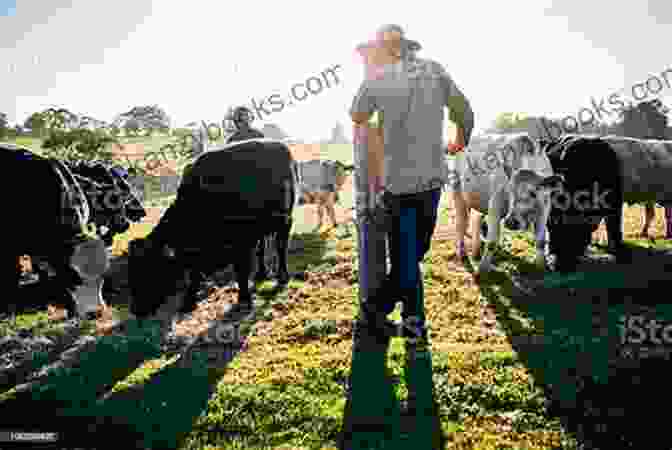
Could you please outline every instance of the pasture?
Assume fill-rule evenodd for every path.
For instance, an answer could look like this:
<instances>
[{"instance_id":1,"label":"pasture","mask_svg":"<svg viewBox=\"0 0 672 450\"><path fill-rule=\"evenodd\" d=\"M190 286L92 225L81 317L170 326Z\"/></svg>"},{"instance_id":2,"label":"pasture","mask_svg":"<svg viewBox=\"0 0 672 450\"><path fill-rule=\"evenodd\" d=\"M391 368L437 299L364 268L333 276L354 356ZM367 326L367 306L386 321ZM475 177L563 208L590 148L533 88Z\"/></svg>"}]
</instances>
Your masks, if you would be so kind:
<instances>
[{"instance_id":1,"label":"pasture","mask_svg":"<svg viewBox=\"0 0 672 450\"><path fill-rule=\"evenodd\" d=\"M292 237L301 250L289 254L290 272L305 274L277 293L269 281L258 286L254 321L241 327L244 341L225 368L210 368L196 355L185 363L173 349L163 347L153 329L128 328L124 333L106 328L107 315L96 323L84 321L76 330L64 331L42 311L18 315L15 322L0 323L0 338L20 333L46 337L57 343L47 352L35 352L21 370L8 370L0 379L0 428L63 432L70 439L85 442L79 447L99 447L113 438L120 448L241 449L333 449L342 420L352 346L352 320L357 311L357 242L353 223L323 235L315 234L315 205L296 207ZM663 210L657 208L651 234L659 239L653 243L636 239L641 227L642 206L625 207L624 236L635 251L632 264L622 265L605 261L603 249L595 245L574 280L539 273L532 265L534 250L531 235L505 233L504 250L497 253L496 270L477 285L471 275L476 264L458 265L454 244L454 214L448 194L443 194L439 224L423 266L426 312L430 326L435 390L448 449L555 449L602 448L638 448L665 441L664 415L647 406L667 402L667 359L664 355L628 354L619 341L619 316L637 313L666 323L672 319L666 289L672 287L666 269L672 262L664 236ZM125 319L128 305L123 264L128 241L148 234L170 197L159 200L147 219L114 239L113 265L107 281L116 291L106 294L113 318ZM234 298L234 287L213 288L192 317L175 326L184 336L200 334L222 315L223 307ZM388 357L389 376L396 382L398 398L403 401L407 396L403 340L394 337ZM351 221L352 183L347 181L336 214L339 222ZM321 156L352 163L351 146L340 146ZM30 373L60 360L63 367L35 377L29 385ZM316 147L297 149L297 159L313 159ZM77 346L79 358L68 358L65 349Z\"/></svg>"}]
</instances>

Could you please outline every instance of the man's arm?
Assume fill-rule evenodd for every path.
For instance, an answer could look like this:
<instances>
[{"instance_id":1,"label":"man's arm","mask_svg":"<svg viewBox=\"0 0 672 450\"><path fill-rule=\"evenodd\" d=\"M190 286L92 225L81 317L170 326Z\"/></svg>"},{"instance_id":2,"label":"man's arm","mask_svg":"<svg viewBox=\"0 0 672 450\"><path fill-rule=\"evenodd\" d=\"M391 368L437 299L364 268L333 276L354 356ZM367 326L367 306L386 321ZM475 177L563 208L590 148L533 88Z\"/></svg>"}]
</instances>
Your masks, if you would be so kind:
<instances>
[{"instance_id":1,"label":"man's arm","mask_svg":"<svg viewBox=\"0 0 672 450\"><path fill-rule=\"evenodd\" d=\"M377 103L368 83L365 81L361 86L353 101L350 113L355 126L353 140L356 142L361 139L366 139L368 151L368 170L369 180L373 185L374 190L382 189L383 183L383 167L384 163L383 154L383 136L381 127L371 127L369 122L374 111L379 109Z\"/></svg>"},{"instance_id":2,"label":"man's arm","mask_svg":"<svg viewBox=\"0 0 672 450\"><path fill-rule=\"evenodd\" d=\"M351 118L356 125L361 126L366 124L376 108L376 103L372 95L371 90L367 82L365 80L360 87L356 95L353 100L350 111Z\"/></svg>"},{"instance_id":3,"label":"man's arm","mask_svg":"<svg viewBox=\"0 0 672 450\"><path fill-rule=\"evenodd\" d=\"M449 119L457 125L457 136L455 144L458 146L465 146L469 143L473 129L474 123L473 111L469 101L447 73L443 67L439 65L439 79L444 92L446 106L450 108L450 114Z\"/></svg>"}]
</instances>

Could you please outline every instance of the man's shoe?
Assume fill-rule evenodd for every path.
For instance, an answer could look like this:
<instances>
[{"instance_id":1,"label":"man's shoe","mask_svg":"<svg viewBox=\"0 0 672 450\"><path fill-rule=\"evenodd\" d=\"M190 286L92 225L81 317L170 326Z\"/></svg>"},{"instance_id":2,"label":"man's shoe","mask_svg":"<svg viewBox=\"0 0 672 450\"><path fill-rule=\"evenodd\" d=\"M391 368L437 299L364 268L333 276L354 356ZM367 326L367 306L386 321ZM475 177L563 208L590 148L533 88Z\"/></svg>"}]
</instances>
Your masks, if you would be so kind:
<instances>
[{"instance_id":1,"label":"man's shoe","mask_svg":"<svg viewBox=\"0 0 672 450\"><path fill-rule=\"evenodd\" d=\"M417 346L422 347L428 345L428 333L426 325L420 322L417 316L411 316L404 319L403 323L401 326L402 329L401 336L405 338L407 346Z\"/></svg>"},{"instance_id":2,"label":"man's shoe","mask_svg":"<svg viewBox=\"0 0 672 450\"><path fill-rule=\"evenodd\" d=\"M378 305L383 305L380 309L380 313L386 316L393 312L397 302L403 302L403 298L398 289L394 287L395 284L389 275L383 280L383 282L373 296L376 300L372 302Z\"/></svg>"}]
</instances>

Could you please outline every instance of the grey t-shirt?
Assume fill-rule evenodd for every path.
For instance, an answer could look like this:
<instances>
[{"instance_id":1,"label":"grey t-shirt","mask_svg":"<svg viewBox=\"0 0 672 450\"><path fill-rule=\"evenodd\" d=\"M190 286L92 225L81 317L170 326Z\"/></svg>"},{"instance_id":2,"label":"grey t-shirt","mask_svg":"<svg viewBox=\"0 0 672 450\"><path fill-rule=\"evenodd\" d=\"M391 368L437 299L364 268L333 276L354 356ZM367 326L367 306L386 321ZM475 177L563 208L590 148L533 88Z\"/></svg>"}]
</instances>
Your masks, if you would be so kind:
<instances>
[{"instance_id":1,"label":"grey t-shirt","mask_svg":"<svg viewBox=\"0 0 672 450\"><path fill-rule=\"evenodd\" d=\"M364 81L353 101L351 112L372 113L377 110L383 112L385 190L395 194L410 194L438 188L446 184L448 173L446 167L443 141L444 107L450 107L450 118L464 130L465 144L468 144L473 128L473 114L469 102L440 64L430 60L417 58L404 60L398 64L386 66L378 78Z\"/></svg>"}]
</instances>

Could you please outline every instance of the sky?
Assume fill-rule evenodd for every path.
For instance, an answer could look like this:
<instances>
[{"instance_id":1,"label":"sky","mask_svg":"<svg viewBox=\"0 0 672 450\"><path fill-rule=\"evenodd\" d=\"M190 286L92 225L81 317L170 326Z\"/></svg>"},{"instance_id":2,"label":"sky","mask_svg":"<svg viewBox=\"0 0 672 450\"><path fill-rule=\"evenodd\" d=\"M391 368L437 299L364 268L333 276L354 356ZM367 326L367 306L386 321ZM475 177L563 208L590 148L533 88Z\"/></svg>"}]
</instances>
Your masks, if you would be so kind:
<instances>
[{"instance_id":1,"label":"sky","mask_svg":"<svg viewBox=\"0 0 672 450\"><path fill-rule=\"evenodd\" d=\"M0 0L0 17L4 16L8 17L14 15L16 6L16 1L14 0Z\"/></svg>"},{"instance_id":2,"label":"sky","mask_svg":"<svg viewBox=\"0 0 672 450\"><path fill-rule=\"evenodd\" d=\"M254 123L257 127L274 122L293 137L308 140L326 139L338 120L352 136L348 111L352 98L363 78L363 67L353 52L356 44L373 38L376 27L387 22L403 25L409 38L419 41L424 48L417 55L440 62L473 104L477 131L490 127L498 113L510 111L555 117L576 116L579 109L619 91L630 91L631 86L672 67L666 48L672 27L672 4L667 0L629 2L561 0L526 0L503 2L488 0L442 3L440 8L411 8L404 2L366 2L345 0L332 3L300 1L269 2L262 7L245 2L126 0L111 2L84 0L20 0L9 15L10 1L0 0L0 112L6 112L11 123L22 122L32 113L54 105L107 121L137 105L159 104L179 127L195 121L220 122L229 107L279 93L285 98L291 86L338 64L339 83ZM672 86L657 94L672 101Z\"/></svg>"}]
</instances>

